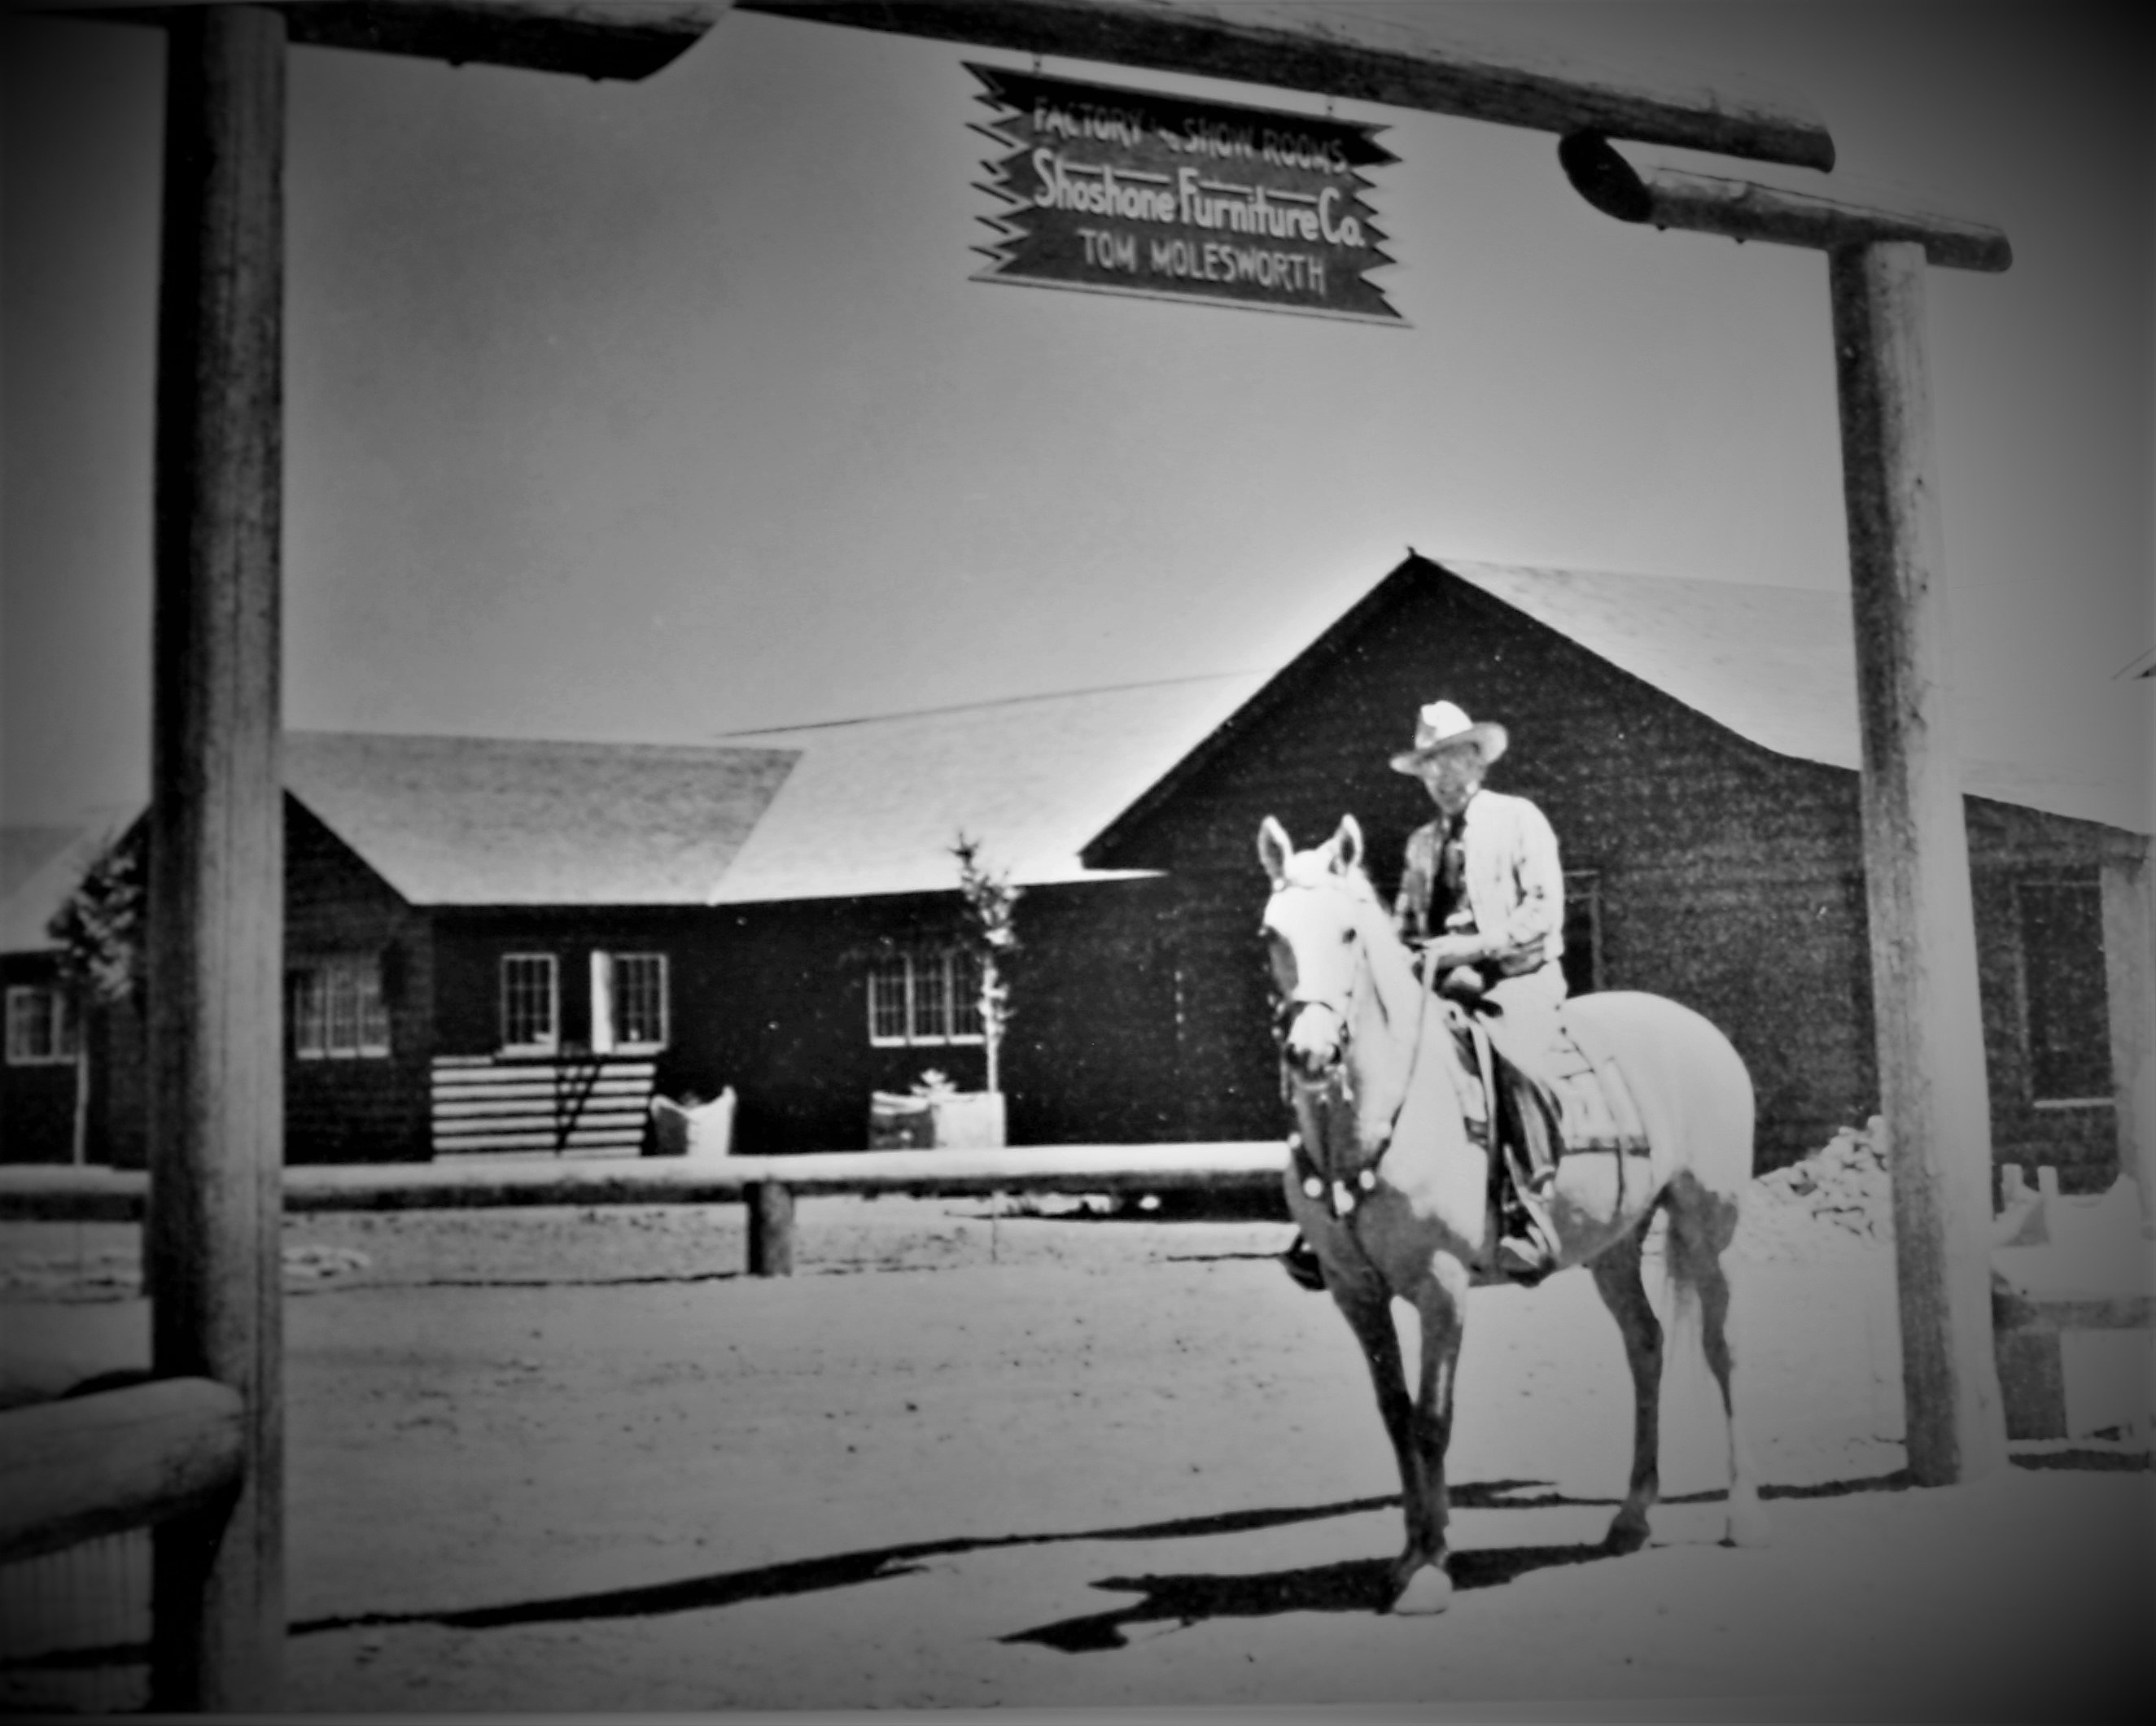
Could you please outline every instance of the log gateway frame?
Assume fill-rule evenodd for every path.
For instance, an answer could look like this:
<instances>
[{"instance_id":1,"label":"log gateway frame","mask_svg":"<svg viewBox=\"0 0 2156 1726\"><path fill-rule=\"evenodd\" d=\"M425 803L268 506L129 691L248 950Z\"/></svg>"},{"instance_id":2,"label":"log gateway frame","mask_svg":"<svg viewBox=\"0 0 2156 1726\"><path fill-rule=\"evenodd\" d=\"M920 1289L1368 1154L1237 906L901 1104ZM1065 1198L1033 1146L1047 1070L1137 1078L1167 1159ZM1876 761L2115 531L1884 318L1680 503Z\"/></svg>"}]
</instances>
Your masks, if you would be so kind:
<instances>
[{"instance_id":1,"label":"log gateway frame","mask_svg":"<svg viewBox=\"0 0 2156 1726\"><path fill-rule=\"evenodd\" d=\"M733 9L732 0L296 0L296 4L47 0L46 11L165 27L170 33L163 262L159 291L151 830L158 836L150 905L152 1155L146 1237L158 1375L205 1377L239 1393L242 1483L229 1502L164 1524L158 1535L152 1641L152 1705L163 1709L264 1710L278 1698L284 1614L282 1502L279 545L280 522L284 72L288 44L637 79L670 62ZM1845 471L1881 554L1858 596L1860 658L1867 627L1886 630L1907 678L1863 684L1866 830L1897 884L1873 909L1882 1062L1917 1102L1896 1118L1897 1234L1965 1243L1989 1198L1969 1168L1989 1148L1924 1132L1928 1108L1977 1066L1903 1027L1912 1005L1953 991L1962 952L1974 950L1951 753L1926 755L1886 698L1942 674L1935 612L1937 558L1901 557L1910 546L1937 545L1924 448L1921 326L1913 310L1923 249L1906 233L1839 248L1835 270L1838 348L1855 339L1864 357L1844 371ZM1835 164L1825 126L1799 101L1774 91L1626 76L1385 8L1306 0L737 0L738 8L988 47L1271 85L1572 136L1665 145L1826 171ZM1902 1255L1904 1317L1948 1316L1907 1384L1919 1477L1943 1482L1979 1470L2004 1453L1988 1324L1969 1322L1959 1250Z\"/></svg>"}]
</instances>

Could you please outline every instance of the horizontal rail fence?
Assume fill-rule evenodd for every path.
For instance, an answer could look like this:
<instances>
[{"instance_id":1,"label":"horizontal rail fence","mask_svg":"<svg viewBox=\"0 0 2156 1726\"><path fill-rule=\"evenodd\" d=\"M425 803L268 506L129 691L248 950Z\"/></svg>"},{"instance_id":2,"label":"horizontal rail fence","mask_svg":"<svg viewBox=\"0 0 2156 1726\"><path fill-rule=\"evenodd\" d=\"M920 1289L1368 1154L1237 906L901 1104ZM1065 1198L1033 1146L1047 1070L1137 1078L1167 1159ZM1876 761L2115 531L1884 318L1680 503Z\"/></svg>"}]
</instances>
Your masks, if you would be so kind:
<instances>
[{"instance_id":1,"label":"horizontal rail fence","mask_svg":"<svg viewBox=\"0 0 2156 1726\"><path fill-rule=\"evenodd\" d=\"M243 1471L242 1401L238 1391L208 1380L177 1377L61 1398L0 1411L0 1606L8 1620L0 1645L9 1660L59 1662L39 1678L69 1705L105 1712L140 1705L127 1668L106 1669L114 1652L148 1657L149 1529L169 1519L210 1507L238 1493ZM79 1671L86 1631L95 1658Z\"/></svg>"},{"instance_id":2,"label":"horizontal rail fence","mask_svg":"<svg viewBox=\"0 0 2156 1726\"><path fill-rule=\"evenodd\" d=\"M104 1535L144 1527L207 1505L239 1485L241 1468L241 1399L237 1391L205 1379L166 1380L15 1408L0 1415L0 1562L18 1562Z\"/></svg>"},{"instance_id":3,"label":"horizontal rail fence","mask_svg":"<svg viewBox=\"0 0 2156 1726\"><path fill-rule=\"evenodd\" d=\"M935 1196L1009 1193L1260 1193L1278 1190L1287 1157L1281 1140L1161 1145L1068 1145L976 1150L942 1150L680 1160L484 1160L420 1165L294 1166L285 1170L284 1200L287 1213L446 1208L645 1204L742 1204L749 1209L749 1268L754 1274L785 1275L792 1269L793 1206L796 1197L884 1193ZM28 1166L0 1170L0 1221L134 1221L141 1217L147 1183L141 1171Z\"/></svg>"}]
</instances>

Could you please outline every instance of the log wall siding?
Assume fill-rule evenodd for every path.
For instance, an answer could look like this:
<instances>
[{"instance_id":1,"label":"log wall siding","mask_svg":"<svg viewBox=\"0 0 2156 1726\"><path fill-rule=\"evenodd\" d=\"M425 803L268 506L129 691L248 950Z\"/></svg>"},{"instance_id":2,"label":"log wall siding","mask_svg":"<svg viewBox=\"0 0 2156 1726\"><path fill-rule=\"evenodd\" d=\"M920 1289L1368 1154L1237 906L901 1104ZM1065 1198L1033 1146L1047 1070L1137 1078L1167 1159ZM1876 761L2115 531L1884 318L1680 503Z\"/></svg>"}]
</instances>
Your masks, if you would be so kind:
<instances>
[{"instance_id":1,"label":"log wall siding","mask_svg":"<svg viewBox=\"0 0 2156 1726\"><path fill-rule=\"evenodd\" d=\"M1188 1129L1196 1138L1250 1138L1282 1130L1261 964L1250 935L1264 897L1254 837L1264 815L1278 815L1299 845L1318 843L1351 812L1364 828L1373 879L1390 897L1407 834L1430 814L1425 794L1388 761L1409 740L1416 709L1440 694L1509 727L1512 745L1489 782L1534 799L1558 830L1565 868L1598 873L1603 987L1645 989L1686 1002L1723 1028L1748 1063L1759 1098L1758 1165L1766 1169L1801 1156L1877 1110L1856 774L1763 750L1459 580L1432 572L1398 587L1326 661L1297 668L1224 746L1096 862L1172 868L1181 887L1178 960L1184 982L1181 1042ZM2019 935L2010 900L1979 892L1998 1155L2060 1163L2082 1186L2109 1177L2108 1112L2030 1109L2016 1003ZM1972 854L1983 871L2056 867L2133 840L2092 825L1974 797L1967 802Z\"/></svg>"},{"instance_id":2,"label":"log wall siding","mask_svg":"<svg viewBox=\"0 0 2156 1726\"><path fill-rule=\"evenodd\" d=\"M92 1016L94 1042L89 1160L121 1168L146 1168L148 1161L147 1027L143 1001L137 996L104 1008Z\"/></svg>"},{"instance_id":3,"label":"log wall siding","mask_svg":"<svg viewBox=\"0 0 2156 1726\"><path fill-rule=\"evenodd\" d=\"M1016 1144L1166 1142L1187 1136L1178 1072L1174 888L1165 881L1127 881L1035 889L1028 893L1015 913L1023 947L1012 963L1014 1017L1004 1051L1004 1081L1009 1097L1010 1139Z\"/></svg>"},{"instance_id":4,"label":"log wall siding","mask_svg":"<svg viewBox=\"0 0 2156 1726\"><path fill-rule=\"evenodd\" d=\"M291 1053L291 1027L286 1027L285 1157L288 1163L325 1163L424 1159L429 1155L428 1068L434 1039L432 929L428 914L412 906L301 804L285 799L285 970L337 955L374 955L379 958L389 1028L388 1056L301 1059Z\"/></svg>"},{"instance_id":5,"label":"log wall siding","mask_svg":"<svg viewBox=\"0 0 2156 1726\"><path fill-rule=\"evenodd\" d=\"M74 1062L0 1064L0 1160L18 1163L65 1163L72 1159L78 1073ZM0 986L62 987L56 956L49 951L0 955ZM94 1023L80 1027L85 1038L95 1037Z\"/></svg>"},{"instance_id":6,"label":"log wall siding","mask_svg":"<svg viewBox=\"0 0 2156 1726\"><path fill-rule=\"evenodd\" d=\"M713 912L706 944L727 980L714 991L697 1043L708 1074L703 1094L730 1082L738 1088L735 1144L743 1153L764 1155L865 1146L871 1092L905 1092L930 1068L942 1071L963 1090L984 1084L985 1051L978 1043L873 1047L868 1040L867 977L875 956L894 945L947 940L958 928L957 894L730 908ZM1009 965L1014 1014L1002 1054L1008 1134L1012 1144L1175 1140L1183 1134L1176 1068L1171 889L1163 883L1120 882L1029 889L1015 914L1022 948Z\"/></svg>"},{"instance_id":7,"label":"log wall siding","mask_svg":"<svg viewBox=\"0 0 2156 1726\"><path fill-rule=\"evenodd\" d=\"M2114 1105L2109 1103L2039 1108L2035 1103L2028 1041L2025 959L2017 889L2025 881L2085 880L2095 892L2098 876L2094 863L2075 868L2026 865L1972 870L1978 934L1979 982L1984 1016L1994 1160L2031 1167L2057 1166L2064 1190L2085 1192L2106 1187L2119 1171Z\"/></svg>"},{"instance_id":8,"label":"log wall siding","mask_svg":"<svg viewBox=\"0 0 2156 1726\"><path fill-rule=\"evenodd\" d=\"M488 1056L502 1049L501 960L511 954L550 954L557 960L557 1036L562 1049L588 1048L593 1027L590 963L593 952L665 954L667 959L670 1048L660 1056L661 1083L688 1082L675 1070L694 1056L682 1053L685 1043L693 1047L708 1011L718 960L710 934L718 914L694 908L567 906L445 909L436 914L434 993L437 1056Z\"/></svg>"}]
</instances>

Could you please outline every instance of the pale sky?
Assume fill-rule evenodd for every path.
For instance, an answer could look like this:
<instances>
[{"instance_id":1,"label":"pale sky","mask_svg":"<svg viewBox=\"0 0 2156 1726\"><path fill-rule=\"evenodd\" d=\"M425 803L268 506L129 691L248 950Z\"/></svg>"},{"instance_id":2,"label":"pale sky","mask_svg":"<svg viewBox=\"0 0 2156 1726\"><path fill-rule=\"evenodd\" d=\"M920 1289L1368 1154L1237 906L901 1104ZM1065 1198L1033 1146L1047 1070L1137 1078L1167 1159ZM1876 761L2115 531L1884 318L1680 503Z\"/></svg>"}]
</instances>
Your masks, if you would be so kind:
<instances>
[{"instance_id":1,"label":"pale sky","mask_svg":"<svg viewBox=\"0 0 2156 1726\"><path fill-rule=\"evenodd\" d=\"M1398 157L1372 195L1398 264L1378 275L1409 329L978 283L988 143L966 60L1024 68L1029 58L769 17L736 16L655 78L629 85L311 49L293 52L288 177L286 721L299 727L699 742L732 730L1281 663L1413 547L1433 556L1833 588L1847 585L1825 261L1815 254L1620 226L1569 190L1548 135L1343 101ZM1801 94L1832 129L1845 172L1900 182L2010 233L2017 262L2005 276L1930 273L1931 354L1966 752L2147 788L2156 681L2115 675L2156 642L2151 502L2156 465L2156 122L2149 33L2116 7L1609 3L1502 8L1512 26L1573 49L1738 72ZM47 821L145 795L148 745L150 443L162 38L140 28L9 18L6 31L0 479L0 818ZM1050 74L1323 113L1303 95L1050 59Z\"/></svg>"}]
</instances>

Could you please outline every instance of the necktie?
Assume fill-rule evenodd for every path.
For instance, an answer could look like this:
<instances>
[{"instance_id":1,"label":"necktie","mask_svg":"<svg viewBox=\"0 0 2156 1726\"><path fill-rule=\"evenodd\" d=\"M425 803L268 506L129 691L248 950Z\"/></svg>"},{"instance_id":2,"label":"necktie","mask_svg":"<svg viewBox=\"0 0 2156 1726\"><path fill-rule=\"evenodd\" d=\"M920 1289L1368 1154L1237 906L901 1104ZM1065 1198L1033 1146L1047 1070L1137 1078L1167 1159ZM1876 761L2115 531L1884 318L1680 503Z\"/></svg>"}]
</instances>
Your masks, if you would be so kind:
<instances>
[{"instance_id":1,"label":"necktie","mask_svg":"<svg viewBox=\"0 0 2156 1726\"><path fill-rule=\"evenodd\" d=\"M1465 904L1464 811L1449 821L1441 848L1439 875L1440 894L1438 920L1440 924Z\"/></svg>"}]
</instances>

